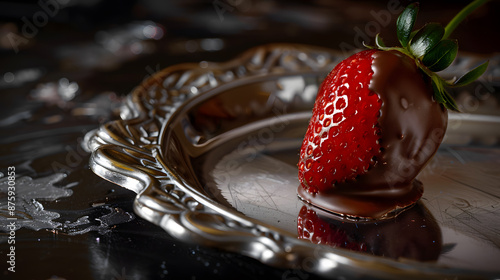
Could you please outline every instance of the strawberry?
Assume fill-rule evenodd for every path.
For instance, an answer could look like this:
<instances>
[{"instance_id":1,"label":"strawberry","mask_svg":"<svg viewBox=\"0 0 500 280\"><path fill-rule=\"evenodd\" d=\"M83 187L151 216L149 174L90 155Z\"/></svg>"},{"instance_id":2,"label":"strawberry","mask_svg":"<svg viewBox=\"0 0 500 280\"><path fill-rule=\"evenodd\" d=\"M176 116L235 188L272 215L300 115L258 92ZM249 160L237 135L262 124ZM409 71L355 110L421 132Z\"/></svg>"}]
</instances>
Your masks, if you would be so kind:
<instances>
[{"instance_id":1,"label":"strawberry","mask_svg":"<svg viewBox=\"0 0 500 280\"><path fill-rule=\"evenodd\" d=\"M467 85L485 72L488 62L484 63L453 82L447 81L435 73L448 67L456 57L458 49L456 41L447 38L461 20L485 0L476 0L463 10L444 29L439 23L430 23L413 32L413 28L418 10L418 3L410 4L397 19L397 35L402 47L386 47L379 36L375 38L376 46L356 53L339 63L329 74L320 86L307 130L300 150L299 169L299 196L310 203L317 196L342 193L348 195L350 200L355 196L377 196L382 200L380 207L369 210L381 216L390 208L403 208L414 203L423 194L421 184L413 184L414 179L435 153L444 135L447 123L447 109L458 111L457 105L445 88ZM358 209L348 214L356 216L371 215ZM328 208L323 198L316 206ZM342 211L329 209L334 212Z\"/></svg>"},{"instance_id":2,"label":"strawberry","mask_svg":"<svg viewBox=\"0 0 500 280\"><path fill-rule=\"evenodd\" d=\"M334 247L344 248L355 251L363 252L367 250L366 244L358 241L348 235L348 233L335 224L329 222L318 215L313 209L303 206L300 211L297 220L297 224L298 238L300 239L307 240L315 244L322 244Z\"/></svg>"}]
</instances>

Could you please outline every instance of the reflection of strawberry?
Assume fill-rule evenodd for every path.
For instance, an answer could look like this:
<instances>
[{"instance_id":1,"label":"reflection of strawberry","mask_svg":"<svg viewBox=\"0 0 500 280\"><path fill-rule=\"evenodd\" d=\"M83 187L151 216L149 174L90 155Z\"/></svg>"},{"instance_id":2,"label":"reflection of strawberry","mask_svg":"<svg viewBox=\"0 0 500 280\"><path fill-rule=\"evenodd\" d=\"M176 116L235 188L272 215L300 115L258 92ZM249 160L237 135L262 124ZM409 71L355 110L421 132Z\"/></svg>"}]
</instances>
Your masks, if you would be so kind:
<instances>
[{"instance_id":1,"label":"reflection of strawberry","mask_svg":"<svg viewBox=\"0 0 500 280\"><path fill-rule=\"evenodd\" d=\"M442 235L439 226L430 212L421 204L417 204L394 219L375 222L350 221L341 219L337 216L313 207L303 206L300 211L297 218L297 230L299 239L307 240L315 244L324 244L332 247L343 248L355 251L396 259L402 258L423 261L432 261L437 260L442 252Z\"/></svg>"},{"instance_id":2,"label":"reflection of strawberry","mask_svg":"<svg viewBox=\"0 0 500 280\"><path fill-rule=\"evenodd\" d=\"M298 237L309 241L315 244L323 244L335 247L345 248L356 251L366 251L366 245L363 243L358 243L351 239L343 230L338 228L333 224L326 221L319 217L313 209L309 209L305 206L303 206L300 211L297 220Z\"/></svg>"},{"instance_id":3,"label":"reflection of strawberry","mask_svg":"<svg viewBox=\"0 0 500 280\"><path fill-rule=\"evenodd\" d=\"M483 64L452 83L443 79L432 71L442 71L451 64L457 55L457 42L446 38L456 26L456 22L461 20L471 9L465 9L445 28L436 23L428 24L416 31L412 31L418 9L418 4L410 4L397 19L397 34L402 47L385 47L377 34L376 47L354 54L337 65L323 82L319 90L311 119L300 151L299 170L299 179L304 190L312 194L333 189L344 183L357 182L370 190L369 184L386 186L408 185L436 152L446 128L446 109L457 110L457 106L444 87L453 87L468 84L481 75L486 69L487 63ZM371 169L376 170L370 179L363 179L363 175L372 173Z\"/></svg>"}]
</instances>

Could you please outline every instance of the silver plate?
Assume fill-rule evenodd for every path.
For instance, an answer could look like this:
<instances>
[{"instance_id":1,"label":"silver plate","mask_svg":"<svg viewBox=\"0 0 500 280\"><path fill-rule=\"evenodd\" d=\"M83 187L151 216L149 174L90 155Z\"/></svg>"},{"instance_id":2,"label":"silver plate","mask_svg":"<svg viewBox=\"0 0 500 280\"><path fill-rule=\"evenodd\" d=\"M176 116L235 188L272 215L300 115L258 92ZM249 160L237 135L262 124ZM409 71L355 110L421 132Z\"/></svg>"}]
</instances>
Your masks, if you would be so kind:
<instances>
[{"instance_id":1,"label":"silver plate","mask_svg":"<svg viewBox=\"0 0 500 280\"><path fill-rule=\"evenodd\" d=\"M183 64L166 68L145 81L130 94L121 112L121 120L108 123L87 135L85 145L92 153L90 167L99 176L137 193L134 205L136 213L145 219L160 226L171 235L183 241L240 253L270 265L286 269L285 279L300 279L307 272L327 277L417 279L424 277L440 279L444 277L491 278L500 275L498 264L500 257L500 190L499 185L500 151L497 145L500 134L500 120L496 106L485 114L480 109L491 103L493 96L476 95L479 109L461 115L451 114L446 140L433 160L419 178L424 183L425 193L417 207L425 216L401 218L395 223L375 226L377 236L384 235L386 246L403 243L376 256L332 246L314 244L297 238L297 216L303 205L296 196L298 151L307 125L317 89L323 78L344 56L331 50L299 45L276 44L257 47L226 63ZM431 230L441 241L438 261L422 262L401 257L396 251L424 251L430 249L404 235L403 230L418 218L435 220L437 227ZM476 62L473 58L459 59L456 64L461 70ZM358 222L340 221L340 225L358 226Z\"/></svg>"}]
</instances>

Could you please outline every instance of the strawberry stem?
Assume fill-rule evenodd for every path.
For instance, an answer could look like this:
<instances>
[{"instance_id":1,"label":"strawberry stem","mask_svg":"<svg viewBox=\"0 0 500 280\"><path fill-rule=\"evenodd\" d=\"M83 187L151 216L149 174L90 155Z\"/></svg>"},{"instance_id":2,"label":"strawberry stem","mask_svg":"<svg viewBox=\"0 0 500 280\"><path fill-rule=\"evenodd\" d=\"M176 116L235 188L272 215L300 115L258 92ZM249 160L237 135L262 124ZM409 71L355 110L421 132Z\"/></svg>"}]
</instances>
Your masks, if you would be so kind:
<instances>
[{"instance_id":1,"label":"strawberry stem","mask_svg":"<svg viewBox=\"0 0 500 280\"><path fill-rule=\"evenodd\" d=\"M442 104L447 108L451 110L458 111L457 105L450 94L446 91L445 87L455 87L465 85L475 80L485 72L489 62L484 63L467 73L456 81L446 81L435 73L445 69L452 64L457 55L458 47L456 40L447 39L449 36L467 16L479 7L490 0L474 0L460 11L448 24L444 29L439 23L430 23L415 31L412 30L418 11L419 6L415 3L408 5L398 18L397 23L397 35L402 47L386 47L378 33L375 39L376 43L374 47L366 46L369 48L373 48L386 51L391 50L396 50L407 55L415 60L416 65L431 79L434 91L434 96L435 100Z\"/></svg>"},{"instance_id":2,"label":"strawberry stem","mask_svg":"<svg viewBox=\"0 0 500 280\"><path fill-rule=\"evenodd\" d=\"M467 16L476 9L485 3L489 1L490 0L475 0L465 7L449 22L445 28L445 34L443 35L443 39L446 39Z\"/></svg>"}]
</instances>

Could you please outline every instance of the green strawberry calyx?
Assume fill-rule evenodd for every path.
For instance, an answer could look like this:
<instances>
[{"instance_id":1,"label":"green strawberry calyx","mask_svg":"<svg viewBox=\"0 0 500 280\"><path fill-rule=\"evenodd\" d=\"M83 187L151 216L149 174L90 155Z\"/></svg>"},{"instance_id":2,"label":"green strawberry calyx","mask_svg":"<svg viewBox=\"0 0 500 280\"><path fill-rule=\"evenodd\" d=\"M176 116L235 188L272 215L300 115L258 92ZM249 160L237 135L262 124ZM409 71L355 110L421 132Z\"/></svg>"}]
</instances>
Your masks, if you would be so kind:
<instances>
[{"instance_id":1,"label":"green strawberry calyx","mask_svg":"<svg viewBox=\"0 0 500 280\"><path fill-rule=\"evenodd\" d=\"M396 23L397 27L397 36L401 46L399 47L386 47L378 33L375 38L375 46L365 46L372 49L389 50L396 50L405 54L414 59L418 67L427 75L431 78L435 100L443 105L448 109L455 111L459 111L458 107L454 100L445 88L450 87L457 87L466 85L472 82L481 76L486 70L489 62L487 61L473 69L458 79L446 80L435 73L443 70L450 66L457 56L458 50L458 45L456 40L448 39L449 36L462 20L469 14L478 7L489 0L475 0L468 5L463 9L444 27L438 23L429 23L417 30L413 30L419 8L419 3L413 3L407 6L399 16Z\"/></svg>"}]
</instances>

